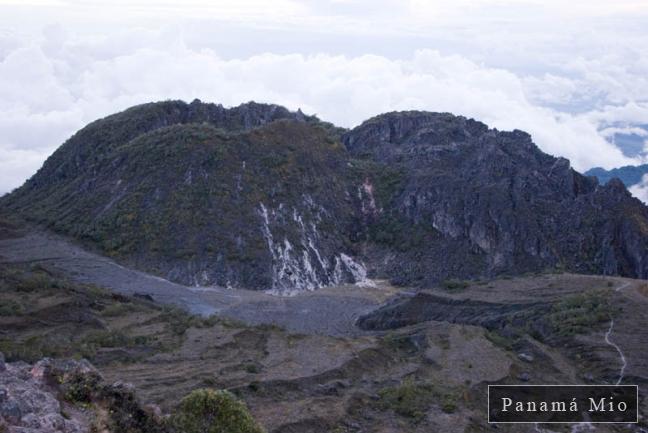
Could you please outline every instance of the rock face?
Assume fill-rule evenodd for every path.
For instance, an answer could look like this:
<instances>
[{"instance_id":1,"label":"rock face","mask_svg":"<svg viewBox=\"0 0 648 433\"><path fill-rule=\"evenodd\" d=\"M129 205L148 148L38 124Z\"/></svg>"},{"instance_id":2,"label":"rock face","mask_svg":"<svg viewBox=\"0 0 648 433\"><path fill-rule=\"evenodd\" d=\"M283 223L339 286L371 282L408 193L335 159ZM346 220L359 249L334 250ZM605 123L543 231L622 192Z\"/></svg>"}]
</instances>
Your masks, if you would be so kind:
<instances>
[{"instance_id":1,"label":"rock face","mask_svg":"<svg viewBox=\"0 0 648 433\"><path fill-rule=\"evenodd\" d=\"M3 364L0 368L0 426L4 425L8 432L18 432L25 433L46 432L79 433L89 431L89 418L76 410L71 416L57 397L59 382L63 383L69 375L98 375L94 369L85 362L70 361L66 365L56 364L52 361L47 359L39 362L33 366L20 362ZM61 374L60 378L56 378L56 374Z\"/></svg>"},{"instance_id":2,"label":"rock face","mask_svg":"<svg viewBox=\"0 0 648 433\"><path fill-rule=\"evenodd\" d=\"M469 277L540 270L544 268L562 268L585 273L617 274L643 278L648 277L648 213L646 207L631 197L620 182L614 181L599 187L595 179L584 177L570 168L569 161L545 154L536 147L529 135L521 131L503 132L488 129L483 123L447 114L416 112L385 114L369 120L343 136L343 142L352 156L372 159L402 173L398 186L386 201L377 204L381 210L373 222L374 230L392 243L384 271L404 283L425 285L449 277ZM398 242L405 242L406 248L398 248Z\"/></svg>"},{"instance_id":3,"label":"rock face","mask_svg":"<svg viewBox=\"0 0 648 433\"><path fill-rule=\"evenodd\" d=\"M216 285L269 290L282 293L366 280L368 267L371 276L392 278L396 283L426 286L450 278L473 278L558 268L579 272L648 277L648 210L616 181L603 186L571 169L567 160L543 154L524 131L500 132L474 120L447 114L420 112L390 113L373 118L347 132L312 117L277 106L251 103L227 110L220 105L172 101L138 106L90 124L67 141L24 186L0 200L1 210L14 212L94 246L125 263L178 282L195 285Z\"/></svg>"},{"instance_id":4,"label":"rock face","mask_svg":"<svg viewBox=\"0 0 648 433\"><path fill-rule=\"evenodd\" d=\"M159 433L166 431L153 411L147 411L141 407L135 398L132 388L121 383L110 385L105 384L99 372L87 361L43 359L32 365L23 362L5 363L0 353L0 431L11 433L86 433L90 431L123 431Z\"/></svg>"}]
</instances>

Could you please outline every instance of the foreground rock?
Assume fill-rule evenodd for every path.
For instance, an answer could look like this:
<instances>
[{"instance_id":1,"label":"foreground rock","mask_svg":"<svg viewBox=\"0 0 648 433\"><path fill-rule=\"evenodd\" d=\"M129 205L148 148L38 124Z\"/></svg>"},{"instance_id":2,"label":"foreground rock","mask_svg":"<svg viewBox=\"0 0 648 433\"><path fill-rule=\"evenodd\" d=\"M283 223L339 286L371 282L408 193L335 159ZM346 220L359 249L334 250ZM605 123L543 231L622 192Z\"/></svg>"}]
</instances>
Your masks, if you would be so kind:
<instances>
[{"instance_id":1,"label":"foreground rock","mask_svg":"<svg viewBox=\"0 0 648 433\"><path fill-rule=\"evenodd\" d=\"M98 371L87 360L54 360L46 358L32 365L23 362L5 363L0 354L0 431L11 433L83 433L96 429L107 431L157 432L162 430L153 410L147 412L137 403L132 388L121 383L105 385Z\"/></svg>"}]
</instances>

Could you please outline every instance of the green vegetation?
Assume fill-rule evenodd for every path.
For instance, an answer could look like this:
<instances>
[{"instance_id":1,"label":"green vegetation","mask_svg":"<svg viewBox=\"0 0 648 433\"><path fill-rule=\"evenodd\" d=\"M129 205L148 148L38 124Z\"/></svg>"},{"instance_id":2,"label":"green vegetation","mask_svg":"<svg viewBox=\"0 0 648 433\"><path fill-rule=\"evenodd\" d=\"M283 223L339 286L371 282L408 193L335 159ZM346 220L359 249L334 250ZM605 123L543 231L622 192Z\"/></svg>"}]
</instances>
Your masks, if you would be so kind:
<instances>
[{"instance_id":1,"label":"green vegetation","mask_svg":"<svg viewBox=\"0 0 648 433\"><path fill-rule=\"evenodd\" d=\"M443 412L448 413L454 413L457 408L458 399L457 395L453 394L444 394L441 399L441 408Z\"/></svg>"},{"instance_id":2,"label":"green vegetation","mask_svg":"<svg viewBox=\"0 0 648 433\"><path fill-rule=\"evenodd\" d=\"M427 409L431 406L435 399L434 388L429 385L422 385L416 384L412 381L407 381L399 386L384 389L379 392L381 406L385 409L389 409L402 416L419 420L423 418Z\"/></svg>"},{"instance_id":3,"label":"green vegetation","mask_svg":"<svg viewBox=\"0 0 648 433\"><path fill-rule=\"evenodd\" d=\"M184 333L191 327L203 328L221 325L226 328L237 327L235 322L221 320L214 316L207 318L193 316L178 308L162 307L147 301L110 293L95 286L72 283L43 268L20 265L0 265L0 303L3 314L3 323L10 324L0 338L0 350L9 361L23 360L32 363L45 357L62 358L75 358L84 357L97 364L114 362L133 362L161 351L175 350L185 339ZM227 391L196 390L186 397L169 420L157 419L141 411L134 395L131 391L112 388L102 383L100 377L92 373L56 373L61 397L85 410L98 411L97 430L157 433L263 433L251 416L245 405ZM250 361L241 364L241 369L251 373L259 373L260 366ZM23 305L29 305L29 314L16 315L16 311L25 311ZM204 385L216 385L216 378L207 378ZM260 332L269 331L260 327Z\"/></svg>"},{"instance_id":4,"label":"green vegetation","mask_svg":"<svg viewBox=\"0 0 648 433\"><path fill-rule=\"evenodd\" d=\"M383 410L392 410L397 414L415 421L421 421L425 416L425 414L432 405L436 405L440 406L441 410L447 413L453 413L457 408L458 398L456 393L439 389L438 387L428 383L416 383L411 379L407 379L401 384L394 387L385 388L379 391L379 408Z\"/></svg>"},{"instance_id":5,"label":"green vegetation","mask_svg":"<svg viewBox=\"0 0 648 433\"><path fill-rule=\"evenodd\" d=\"M402 215L395 214L393 215L383 215L375 222L369 225L369 233L370 239L378 243L395 248L398 252L407 252L413 249L424 247L427 241L433 236L438 234L430 224L424 223L413 224Z\"/></svg>"},{"instance_id":6,"label":"green vegetation","mask_svg":"<svg viewBox=\"0 0 648 433\"><path fill-rule=\"evenodd\" d=\"M261 368L257 365L255 364L247 364L245 367L245 371L252 374L257 374L261 372Z\"/></svg>"},{"instance_id":7,"label":"green vegetation","mask_svg":"<svg viewBox=\"0 0 648 433\"><path fill-rule=\"evenodd\" d=\"M34 362L44 357L53 357L62 356L65 352L63 348L53 344L46 338L38 336L30 336L28 337L19 339L15 338L4 338L0 339L0 350L9 361L18 360L23 360L29 362Z\"/></svg>"},{"instance_id":8,"label":"green vegetation","mask_svg":"<svg viewBox=\"0 0 648 433\"><path fill-rule=\"evenodd\" d=\"M62 281L53 277L47 270L38 265L25 267L11 266L4 265L0 267L0 292L12 292L22 294L27 294L37 290L50 292L54 290L67 288L67 285Z\"/></svg>"},{"instance_id":9,"label":"green vegetation","mask_svg":"<svg viewBox=\"0 0 648 433\"><path fill-rule=\"evenodd\" d=\"M18 316L24 314L24 309L23 305L16 301L12 300L7 300L0 304L0 316Z\"/></svg>"},{"instance_id":10,"label":"green vegetation","mask_svg":"<svg viewBox=\"0 0 648 433\"><path fill-rule=\"evenodd\" d=\"M393 351L401 351L408 352L413 349L413 344L409 336L405 335L400 335L392 331L391 331L384 335L381 341L382 341L383 345Z\"/></svg>"},{"instance_id":11,"label":"green vegetation","mask_svg":"<svg viewBox=\"0 0 648 433\"><path fill-rule=\"evenodd\" d=\"M109 305L101 311L102 316L107 317L116 317L123 316L130 313L142 311L145 311L145 309L138 305L133 303L127 302L122 302Z\"/></svg>"},{"instance_id":12,"label":"green vegetation","mask_svg":"<svg viewBox=\"0 0 648 433\"><path fill-rule=\"evenodd\" d=\"M397 168L368 159L351 159L353 181L357 181L359 179L368 181L373 187L373 195L379 208L388 206L400 191L404 188L406 177L404 170L401 168Z\"/></svg>"},{"instance_id":13,"label":"green vegetation","mask_svg":"<svg viewBox=\"0 0 648 433\"><path fill-rule=\"evenodd\" d=\"M455 279L448 279L441 282L441 287L450 292L456 292L464 290L470 286L470 283L467 281Z\"/></svg>"},{"instance_id":14,"label":"green vegetation","mask_svg":"<svg viewBox=\"0 0 648 433\"><path fill-rule=\"evenodd\" d=\"M95 374L83 373L85 374L75 374L65 380L65 383L62 384L64 392L64 398L69 401L75 403L86 404L90 402L94 393L98 390L101 379L101 377Z\"/></svg>"},{"instance_id":15,"label":"green vegetation","mask_svg":"<svg viewBox=\"0 0 648 433\"><path fill-rule=\"evenodd\" d=\"M608 288L604 290L594 290L567 297L554 304L550 312L548 313L547 318L555 333L561 336L568 336L591 332L593 327L614 317L619 312L610 303L610 296L611 292Z\"/></svg>"},{"instance_id":16,"label":"green vegetation","mask_svg":"<svg viewBox=\"0 0 648 433\"><path fill-rule=\"evenodd\" d=\"M505 336L493 330L494 331L486 331L485 335L488 340L495 345L508 351L512 350L514 345L516 342L516 338Z\"/></svg>"},{"instance_id":17,"label":"green vegetation","mask_svg":"<svg viewBox=\"0 0 648 433\"><path fill-rule=\"evenodd\" d=\"M242 131L244 125L227 116L219 126L207 123L173 124L160 128L160 120L170 116L175 119L174 109L182 109L182 103L171 102L138 107L89 125L59 149L37 176L42 178L37 189L21 188L2 202L7 209L99 248L110 257L127 259L154 274L164 274L180 262L188 262L187 271L178 273L176 279L187 282L203 269L215 283L224 285L236 274L242 279L230 283L247 287L266 287L270 277L267 273L270 258L260 225L259 207L261 202L270 209L283 204L290 216L294 206L306 221L318 221L318 230L325 233L343 232L348 224L331 215L350 215L353 204L343 199L348 190L350 178L344 160L344 149L331 130L314 119L307 123L278 121L250 131ZM285 223L285 236L293 245L300 242L300 227ZM93 186L92 193L80 187L87 170L92 170ZM329 241L339 248L349 240L341 233ZM326 214L317 207L326 203ZM86 160L82 167L77 165L78 160ZM55 173L48 172L56 165Z\"/></svg>"},{"instance_id":18,"label":"green vegetation","mask_svg":"<svg viewBox=\"0 0 648 433\"><path fill-rule=\"evenodd\" d=\"M96 331L92 331L85 334L80 343L82 349L112 348L119 347L131 347L149 345L151 341L150 337L144 336L130 336L119 330L100 330Z\"/></svg>"},{"instance_id":19,"label":"green vegetation","mask_svg":"<svg viewBox=\"0 0 648 433\"><path fill-rule=\"evenodd\" d=\"M187 433L263 433L263 430L252 417L244 403L240 401L232 394L227 391L204 389L200 389L192 392L182 399L176 412L171 418L170 423L178 432Z\"/></svg>"},{"instance_id":20,"label":"green vegetation","mask_svg":"<svg viewBox=\"0 0 648 433\"><path fill-rule=\"evenodd\" d=\"M101 349L124 349L116 352L115 358L124 362L135 360L139 356L167 350L179 344L185 331L190 327L208 327L216 324L219 319L196 317L176 308L165 308L139 299L115 295L96 286L71 283L41 266L9 265L0 265L0 317L5 317L12 331L0 335L0 349L10 361L19 360L33 362L45 357L87 358L93 361ZM154 326L142 334L141 325L154 324L164 322L163 331Z\"/></svg>"},{"instance_id":21,"label":"green vegetation","mask_svg":"<svg viewBox=\"0 0 648 433\"><path fill-rule=\"evenodd\" d=\"M198 328L206 328L214 326L222 320L216 316L204 317L196 315L193 315L178 307L170 306L162 306L162 313L157 320L164 322L169 329L176 335L181 336L191 327Z\"/></svg>"}]
</instances>

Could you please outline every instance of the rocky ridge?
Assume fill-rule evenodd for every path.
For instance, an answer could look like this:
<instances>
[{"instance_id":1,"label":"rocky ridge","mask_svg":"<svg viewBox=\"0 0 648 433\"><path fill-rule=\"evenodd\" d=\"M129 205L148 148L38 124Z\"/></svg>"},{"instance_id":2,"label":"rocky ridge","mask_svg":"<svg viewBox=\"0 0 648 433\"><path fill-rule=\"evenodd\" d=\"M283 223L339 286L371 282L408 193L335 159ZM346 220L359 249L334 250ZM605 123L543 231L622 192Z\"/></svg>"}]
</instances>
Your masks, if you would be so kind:
<instances>
[{"instance_id":1,"label":"rocky ridge","mask_svg":"<svg viewBox=\"0 0 648 433\"><path fill-rule=\"evenodd\" d=\"M429 285L446 278L489 276L505 273L516 274L550 268L566 269L583 273L614 274L648 278L647 244L648 210L640 201L632 197L618 180L600 187L594 178L584 176L572 169L568 160L547 155L539 150L529 135L521 131L501 132L474 120L443 113L402 112L381 115L367 121L343 135L343 142L351 155L370 159L386 165L400 174L398 186L388 200L381 202L370 229L378 232L374 240L386 239L391 254L381 254L389 259L379 269L406 284Z\"/></svg>"},{"instance_id":2,"label":"rocky ridge","mask_svg":"<svg viewBox=\"0 0 648 433\"><path fill-rule=\"evenodd\" d=\"M0 208L7 213L16 213L103 251L121 262L183 284L259 289L283 294L346 283L370 284L367 278L386 278L403 285L429 286L450 278L472 279L553 269L648 278L648 209L615 180L603 186L571 169L569 161L542 153L524 131L500 132L477 121L446 113L410 112L387 113L368 120L352 130L342 130L311 116L273 105L251 103L230 109L209 103L169 101L139 106L92 123L69 139L24 186L0 200Z\"/></svg>"},{"instance_id":3,"label":"rocky ridge","mask_svg":"<svg viewBox=\"0 0 648 433\"><path fill-rule=\"evenodd\" d=\"M601 184L605 184L614 178L620 179L626 187L630 187L641 182L643 177L648 173L648 164L642 164L644 165L632 166L625 166L608 170L601 167L595 167L587 171L585 174L591 176L595 176Z\"/></svg>"}]
</instances>

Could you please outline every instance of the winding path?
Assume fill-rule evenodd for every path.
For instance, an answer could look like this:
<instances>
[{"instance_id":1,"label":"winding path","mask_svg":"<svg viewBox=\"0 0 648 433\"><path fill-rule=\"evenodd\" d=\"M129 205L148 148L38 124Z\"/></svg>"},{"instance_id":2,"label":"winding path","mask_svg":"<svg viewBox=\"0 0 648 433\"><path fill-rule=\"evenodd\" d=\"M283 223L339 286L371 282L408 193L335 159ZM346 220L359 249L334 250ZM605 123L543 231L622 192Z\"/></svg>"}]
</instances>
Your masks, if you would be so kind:
<instances>
[{"instance_id":1,"label":"winding path","mask_svg":"<svg viewBox=\"0 0 648 433\"><path fill-rule=\"evenodd\" d=\"M613 347L618 353L622 362L622 366L620 370L619 377L615 384L619 385L623 379L627 365L627 361L625 356L623 352L619 346L610 339L610 335L612 334L614 326L614 319L611 319L609 328L605 335L605 343ZM622 285L616 288L614 292L618 292L628 287L631 283L627 282Z\"/></svg>"}]
</instances>

